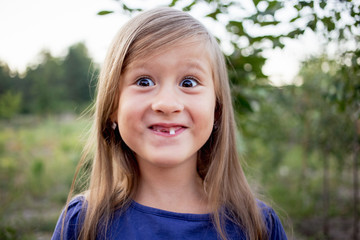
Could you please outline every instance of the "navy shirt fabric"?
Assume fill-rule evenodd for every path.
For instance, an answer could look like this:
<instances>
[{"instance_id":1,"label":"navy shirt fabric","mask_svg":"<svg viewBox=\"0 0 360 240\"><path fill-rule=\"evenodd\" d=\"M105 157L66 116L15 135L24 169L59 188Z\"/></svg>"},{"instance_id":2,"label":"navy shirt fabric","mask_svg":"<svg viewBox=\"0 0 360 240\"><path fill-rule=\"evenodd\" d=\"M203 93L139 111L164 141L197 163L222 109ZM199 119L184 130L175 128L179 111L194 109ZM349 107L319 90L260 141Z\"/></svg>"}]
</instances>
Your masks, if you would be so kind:
<instances>
[{"instance_id":1,"label":"navy shirt fabric","mask_svg":"<svg viewBox=\"0 0 360 240\"><path fill-rule=\"evenodd\" d=\"M150 239L191 240L200 240L202 239L207 240L220 239L212 222L210 214L188 214L171 212L153 208L142 205L134 201L132 201L129 207L124 211L116 211L114 215L110 221L106 232L98 234L97 239L119 239L123 240ZM63 236L65 240L77 240L79 231L82 224L82 218L80 213L83 207L84 197L77 197L70 202L67 213L64 226ZM269 234L269 240L282 240L287 239L286 235L279 219L273 210L260 201L259 204L266 222L266 226ZM244 233L236 224L229 221L225 224L228 240L246 240ZM60 240L62 223L63 212L59 219L51 240Z\"/></svg>"}]
</instances>

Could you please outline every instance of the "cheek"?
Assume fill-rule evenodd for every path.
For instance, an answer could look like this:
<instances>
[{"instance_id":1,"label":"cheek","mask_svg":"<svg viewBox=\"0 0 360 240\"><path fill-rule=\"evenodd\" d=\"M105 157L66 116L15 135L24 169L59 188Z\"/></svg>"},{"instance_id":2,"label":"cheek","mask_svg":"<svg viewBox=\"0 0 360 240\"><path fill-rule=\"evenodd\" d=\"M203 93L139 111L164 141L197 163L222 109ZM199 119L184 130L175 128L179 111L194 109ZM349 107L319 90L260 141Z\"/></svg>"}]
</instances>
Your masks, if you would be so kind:
<instances>
[{"instance_id":1,"label":"cheek","mask_svg":"<svg viewBox=\"0 0 360 240\"><path fill-rule=\"evenodd\" d=\"M213 127L214 121L215 104L211 104L212 100L207 101L209 102L203 102L205 101L199 102L203 104L197 104L196 109L194 109L194 117L196 118L198 123L201 127L201 128L204 132L205 133L210 135L211 132Z\"/></svg>"},{"instance_id":2,"label":"cheek","mask_svg":"<svg viewBox=\"0 0 360 240\"><path fill-rule=\"evenodd\" d=\"M141 99L137 98L134 94L128 93L125 91L120 97L118 105L117 117L119 122L130 124L130 123L133 122L128 120L134 118L134 120L139 116L140 112L143 107L145 103Z\"/></svg>"},{"instance_id":3,"label":"cheek","mask_svg":"<svg viewBox=\"0 0 360 240\"><path fill-rule=\"evenodd\" d=\"M131 135L137 132L138 132L142 115L142 107L143 105L133 101L130 97L125 99L120 99L118 108L117 115L118 126L120 134L123 139L127 144L128 139L130 139Z\"/></svg>"}]
</instances>

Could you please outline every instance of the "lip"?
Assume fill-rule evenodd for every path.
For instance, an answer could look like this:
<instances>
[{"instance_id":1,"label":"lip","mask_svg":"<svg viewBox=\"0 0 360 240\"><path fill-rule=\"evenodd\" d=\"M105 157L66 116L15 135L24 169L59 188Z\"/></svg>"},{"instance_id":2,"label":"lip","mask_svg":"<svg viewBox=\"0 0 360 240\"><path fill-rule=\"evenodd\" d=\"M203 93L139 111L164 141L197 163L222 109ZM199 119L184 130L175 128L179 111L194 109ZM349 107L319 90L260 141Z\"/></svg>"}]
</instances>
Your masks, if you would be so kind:
<instances>
[{"instance_id":1,"label":"lip","mask_svg":"<svg viewBox=\"0 0 360 240\"><path fill-rule=\"evenodd\" d=\"M148 128L150 130L155 134L161 136L169 137L173 137L177 136L187 129L187 128L185 125L176 123L153 123L155 124L151 124ZM169 132L172 131L172 133Z\"/></svg>"}]
</instances>

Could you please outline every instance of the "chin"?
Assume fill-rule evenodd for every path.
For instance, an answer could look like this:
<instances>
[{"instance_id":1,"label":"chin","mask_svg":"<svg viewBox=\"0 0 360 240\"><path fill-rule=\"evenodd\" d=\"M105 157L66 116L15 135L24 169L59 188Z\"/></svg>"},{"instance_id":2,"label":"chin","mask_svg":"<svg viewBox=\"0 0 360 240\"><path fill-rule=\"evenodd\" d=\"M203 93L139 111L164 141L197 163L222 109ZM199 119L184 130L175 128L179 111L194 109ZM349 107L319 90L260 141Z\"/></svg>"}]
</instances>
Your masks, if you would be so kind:
<instances>
[{"instance_id":1,"label":"chin","mask_svg":"<svg viewBox=\"0 0 360 240\"><path fill-rule=\"evenodd\" d=\"M192 155L191 157L187 156L182 156L181 154L177 154L172 151L171 152L164 154L164 151L163 153L158 155L154 155L146 159L147 158L141 158L137 160L139 161L143 161L153 166L161 168L173 168L182 165L186 165L190 164L191 165L195 162L196 165L196 154Z\"/></svg>"},{"instance_id":2,"label":"chin","mask_svg":"<svg viewBox=\"0 0 360 240\"><path fill-rule=\"evenodd\" d=\"M181 165L185 162L184 160L176 159L168 159L170 158L160 159L158 157L158 159L151 161L151 164L157 167L162 168L172 168Z\"/></svg>"}]
</instances>

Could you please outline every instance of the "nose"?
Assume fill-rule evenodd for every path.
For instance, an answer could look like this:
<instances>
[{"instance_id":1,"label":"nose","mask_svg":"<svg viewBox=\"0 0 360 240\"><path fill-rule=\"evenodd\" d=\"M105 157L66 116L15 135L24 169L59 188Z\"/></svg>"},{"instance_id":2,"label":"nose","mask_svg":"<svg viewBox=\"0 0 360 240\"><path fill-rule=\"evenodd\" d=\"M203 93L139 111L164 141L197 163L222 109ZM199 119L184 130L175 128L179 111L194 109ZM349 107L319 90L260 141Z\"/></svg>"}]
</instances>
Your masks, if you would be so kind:
<instances>
[{"instance_id":1,"label":"nose","mask_svg":"<svg viewBox=\"0 0 360 240\"><path fill-rule=\"evenodd\" d=\"M177 113L181 112L184 108L184 106L179 95L176 91L176 89L174 89L170 86L164 86L159 89L159 91L154 98L153 102L152 103L152 110L158 113L168 114Z\"/></svg>"}]
</instances>

